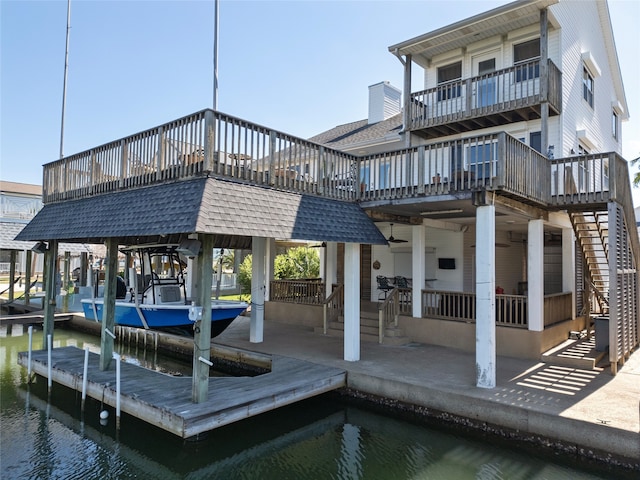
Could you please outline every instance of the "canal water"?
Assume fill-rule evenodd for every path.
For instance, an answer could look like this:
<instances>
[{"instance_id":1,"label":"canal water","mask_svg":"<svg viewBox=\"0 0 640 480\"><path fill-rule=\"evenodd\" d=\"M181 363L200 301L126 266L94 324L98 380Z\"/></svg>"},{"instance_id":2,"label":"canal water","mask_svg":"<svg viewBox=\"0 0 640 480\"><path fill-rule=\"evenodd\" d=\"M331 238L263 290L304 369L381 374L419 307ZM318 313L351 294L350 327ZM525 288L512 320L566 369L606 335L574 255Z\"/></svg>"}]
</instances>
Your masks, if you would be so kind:
<instances>
[{"instance_id":1,"label":"canal water","mask_svg":"<svg viewBox=\"0 0 640 480\"><path fill-rule=\"evenodd\" d=\"M99 401L88 401L83 414L80 408L80 394L55 384L49 398L45 379L39 377L28 386L26 369L17 365L17 353L28 349L28 335L24 335L0 337L0 478L7 479L274 479L282 480L327 479L593 479L633 478L630 472L609 470L562 457L545 457L534 452L511 450L492 439L474 440L458 432L452 433L346 405L333 395L323 396L215 430L198 441L184 441L123 414L120 431L116 432L113 411L106 422L100 422L100 413L104 408ZM127 360L174 375L189 374L189 363L125 346L121 352ZM73 346L99 351L99 339L73 331L55 329L54 347ZM35 332L33 344L36 349L42 345L42 332Z\"/></svg>"}]
</instances>

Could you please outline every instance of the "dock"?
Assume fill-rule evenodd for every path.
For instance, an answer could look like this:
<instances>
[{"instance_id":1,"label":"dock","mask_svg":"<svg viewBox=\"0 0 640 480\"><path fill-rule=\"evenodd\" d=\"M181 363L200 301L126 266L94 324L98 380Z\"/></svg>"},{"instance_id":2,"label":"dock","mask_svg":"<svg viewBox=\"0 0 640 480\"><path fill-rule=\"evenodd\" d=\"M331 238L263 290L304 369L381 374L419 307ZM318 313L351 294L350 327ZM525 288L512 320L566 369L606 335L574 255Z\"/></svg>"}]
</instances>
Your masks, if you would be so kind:
<instances>
[{"instance_id":1,"label":"dock","mask_svg":"<svg viewBox=\"0 0 640 480\"><path fill-rule=\"evenodd\" d=\"M121 411L183 438L190 438L219 427L346 386L346 372L342 369L277 355L265 355L266 360L270 359L271 367L269 372L257 376L229 377L211 377L209 381L208 400L198 404L191 402L192 388L192 377L175 377L124 362L121 363ZM83 367L85 351L74 346L52 349L52 382L78 391L82 390ZM87 395L115 408L116 396L115 360L108 371L99 371L99 354L89 353L89 363L87 377ZM47 377L47 350L32 351L32 372ZM28 357L26 351L18 354L18 364L27 367Z\"/></svg>"}]
</instances>

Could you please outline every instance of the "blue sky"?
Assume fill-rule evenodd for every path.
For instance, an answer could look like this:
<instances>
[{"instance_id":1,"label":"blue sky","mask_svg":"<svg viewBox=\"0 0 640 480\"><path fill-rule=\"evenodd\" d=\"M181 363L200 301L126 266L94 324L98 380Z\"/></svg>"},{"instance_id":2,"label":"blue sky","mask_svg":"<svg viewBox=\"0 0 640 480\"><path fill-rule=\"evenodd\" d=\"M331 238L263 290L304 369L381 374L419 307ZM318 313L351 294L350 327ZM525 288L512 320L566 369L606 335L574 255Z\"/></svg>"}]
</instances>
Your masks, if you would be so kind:
<instances>
[{"instance_id":1,"label":"blue sky","mask_svg":"<svg viewBox=\"0 0 640 480\"><path fill-rule=\"evenodd\" d=\"M341 124L367 117L367 86L386 79L402 88L402 65L388 50L388 46L509 2L476 0L420 1L242 1L220 0L219 91L218 110L304 138ZM72 0L69 69L65 127L64 154L71 154L144 130L212 105L213 77L213 1L110 1ZM42 164L58 159L59 151L67 1L0 0L0 179L39 184L42 178ZM609 4L622 73L632 120L623 125L623 154L628 160L640 156L640 0L609 0Z\"/></svg>"}]
</instances>

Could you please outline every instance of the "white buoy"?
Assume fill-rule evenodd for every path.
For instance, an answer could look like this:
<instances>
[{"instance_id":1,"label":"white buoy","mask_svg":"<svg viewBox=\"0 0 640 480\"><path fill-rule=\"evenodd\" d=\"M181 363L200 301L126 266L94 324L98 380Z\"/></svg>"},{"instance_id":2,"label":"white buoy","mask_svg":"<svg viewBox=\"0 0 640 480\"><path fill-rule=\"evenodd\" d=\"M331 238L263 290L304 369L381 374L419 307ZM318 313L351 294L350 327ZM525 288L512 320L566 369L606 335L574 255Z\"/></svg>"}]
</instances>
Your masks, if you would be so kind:
<instances>
[{"instance_id":1,"label":"white buoy","mask_svg":"<svg viewBox=\"0 0 640 480\"><path fill-rule=\"evenodd\" d=\"M106 410L102 410L100 413L100 418L101 420L105 420L108 419L109 415L109 412Z\"/></svg>"}]
</instances>

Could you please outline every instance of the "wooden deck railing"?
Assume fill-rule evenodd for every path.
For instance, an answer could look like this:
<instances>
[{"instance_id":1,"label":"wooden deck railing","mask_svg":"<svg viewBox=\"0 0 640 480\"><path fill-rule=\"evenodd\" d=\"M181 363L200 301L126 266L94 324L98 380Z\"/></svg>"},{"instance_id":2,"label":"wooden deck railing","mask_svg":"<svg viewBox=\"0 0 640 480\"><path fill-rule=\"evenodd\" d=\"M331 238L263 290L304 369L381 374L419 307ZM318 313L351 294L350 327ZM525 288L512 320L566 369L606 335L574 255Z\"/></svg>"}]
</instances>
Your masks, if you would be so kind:
<instances>
[{"instance_id":1,"label":"wooden deck railing","mask_svg":"<svg viewBox=\"0 0 640 480\"><path fill-rule=\"evenodd\" d=\"M324 302L323 305L323 330L324 334L327 334L329 322L337 320L340 316L344 314L344 284L338 284Z\"/></svg>"},{"instance_id":2,"label":"wooden deck railing","mask_svg":"<svg viewBox=\"0 0 640 480\"><path fill-rule=\"evenodd\" d=\"M384 336L384 332L387 327L392 324L397 327L398 323L398 317L400 313L400 290L396 287L390 291L384 301L378 306L378 342L382 344Z\"/></svg>"},{"instance_id":3,"label":"wooden deck railing","mask_svg":"<svg viewBox=\"0 0 640 480\"><path fill-rule=\"evenodd\" d=\"M422 290L422 316L428 318L437 318L468 322L475 322L476 316L476 298L475 293L432 290ZM496 294L496 325L511 327L528 328L527 309L528 296ZM544 295L544 325L548 326L572 318L572 303L573 295L568 293Z\"/></svg>"},{"instance_id":4,"label":"wooden deck railing","mask_svg":"<svg viewBox=\"0 0 640 480\"><path fill-rule=\"evenodd\" d=\"M539 105L542 100L540 69L540 60L524 63L484 75L454 81L432 88L411 94L409 122L409 130L423 129L509 111ZM548 99L551 106L557 111L561 111L561 72L549 59Z\"/></svg>"},{"instance_id":5,"label":"wooden deck railing","mask_svg":"<svg viewBox=\"0 0 640 480\"><path fill-rule=\"evenodd\" d=\"M572 318L572 307L573 295L570 293L558 293L556 294L545 295L544 300L544 326L546 327Z\"/></svg>"},{"instance_id":6,"label":"wooden deck railing","mask_svg":"<svg viewBox=\"0 0 640 480\"><path fill-rule=\"evenodd\" d=\"M274 280L270 282L270 299L274 301L303 304L312 305L320 305L324 303L325 299L325 284L320 280L312 279L308 280L302 279L297 280Z\"/></svg>"},{"instance_id":7,"label":"wooden deck railing","mask_svg":"<svg viewBox=\"0 0 640 480\"><path fill-rule=\"evenodd\" d=\"M182 178L189 178L205 174L288 191L315 194L342 200L379 200L417 196L437 195L482 188L493 189L505 188L537 201L546 200L547 192L538 190L548 183L544 174L549 170L548 161L527 146L503 133L438 143L361 157L334 150L211 110L205 110L143 132L46 164L43 173L43 202L48 203L82 198L98 194L146 186Z\"/></svg>"}]
</instances>

